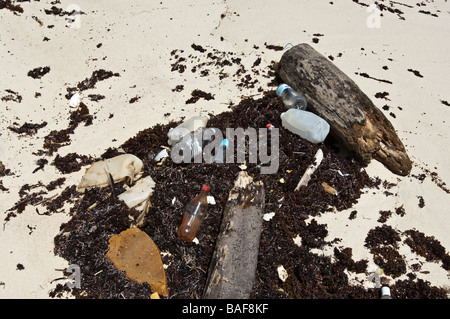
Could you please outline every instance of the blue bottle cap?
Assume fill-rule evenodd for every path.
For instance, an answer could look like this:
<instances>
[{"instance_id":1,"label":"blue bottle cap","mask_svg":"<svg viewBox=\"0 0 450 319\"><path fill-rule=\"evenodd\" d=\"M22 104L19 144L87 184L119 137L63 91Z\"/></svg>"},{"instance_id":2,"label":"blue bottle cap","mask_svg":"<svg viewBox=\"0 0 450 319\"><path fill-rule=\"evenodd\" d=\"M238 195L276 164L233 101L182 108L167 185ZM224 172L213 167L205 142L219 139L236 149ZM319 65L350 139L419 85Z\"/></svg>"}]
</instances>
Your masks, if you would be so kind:
<instances>
[{"instance_id":1,"label":"blue bottle cap","mask_svg":"<svg viewBox=\"0 0 450 319\"><path fill-rule=\"evenodd\" d=\"M290 86L286 84L282 84L278 87L277 92L277 96L280 96L281 93L284 89L289 88L290 88Z\"/></svg>"},{"instance_id":2,"label":"blue bottle cap","mask_svg":"<svg viewBox=\"0 0 450 319\"><path fill-rule=\"evenodd\" d=\"M227 149L229 146L229 140L227 139L223 139L220 145L221 146L225 146Z\"/></svg>"}]
</instances>

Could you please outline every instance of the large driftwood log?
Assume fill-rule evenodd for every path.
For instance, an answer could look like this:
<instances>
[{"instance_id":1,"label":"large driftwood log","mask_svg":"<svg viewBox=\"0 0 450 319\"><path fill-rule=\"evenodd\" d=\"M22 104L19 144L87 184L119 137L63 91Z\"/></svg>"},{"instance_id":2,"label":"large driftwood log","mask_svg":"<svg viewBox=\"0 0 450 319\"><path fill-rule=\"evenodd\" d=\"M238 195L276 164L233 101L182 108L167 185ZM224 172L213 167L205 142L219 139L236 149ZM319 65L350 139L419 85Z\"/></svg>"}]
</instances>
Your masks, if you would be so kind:
<instances>
[{"instance_id":1,"label":"large driftwood log","mask_svg":"<svg viewBox=\"0 0 450 319\"><path fill-rule=\"evenodd\" d=\"M350 78L329 60L307 44L299 44L284 53L277 67L277 73L281 79L295 90L302 93L307 99L309 110L325 119L330 125L330 133L339 140L366 165L373 159L378 160L394 173L403 176L408 174L411 169L411 162L392 124L384 115Z\"/></svg>"},{"instance_id":2,"label":"large driftwood log","mask_svg":"<svg viewBox=\"0 0 450 319\"><path fill-rule=\"evenodd\" d=\"M206 299L249 299L256 274L257 261L265 200L265 191L262 182L254 182L243 170L236 179L234 187L230 192L224 211L220 229L215 249L209 269L207 281L203 296Z\"/></svg>"}]
</instances>

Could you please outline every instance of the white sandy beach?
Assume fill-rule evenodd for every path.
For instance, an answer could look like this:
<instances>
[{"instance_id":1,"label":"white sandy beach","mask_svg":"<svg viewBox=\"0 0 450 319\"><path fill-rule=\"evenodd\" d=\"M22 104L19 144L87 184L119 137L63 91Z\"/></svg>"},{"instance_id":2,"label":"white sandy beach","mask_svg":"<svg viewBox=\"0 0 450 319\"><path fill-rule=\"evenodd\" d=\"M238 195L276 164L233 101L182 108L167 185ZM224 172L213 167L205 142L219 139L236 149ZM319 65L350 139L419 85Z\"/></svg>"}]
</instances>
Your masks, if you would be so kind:
<instances>
[{"instance_id":1,"label":"white sandy beach","mask_svg":"<svg viewBox=\"0 0 450 319\"><path fill-rule=\"evenodd\" d=\"M70 145L60 148L57 153L62 156L72 152L99 157L109 147L117 147L140 131L156 124L200 114L218 114L226 110L230 102L238 103L242 96L260 96L259 88L268 89L267 70L272 61L279 61L283 52L268 49L265 44L289 48L291 44L307 43L326 56L332 56L335 64L358 84L393 124L413 163L411 175L403 177L395 175L378 162L372 161L366 169L368 175L396 184L389 190L395 195L385 196L383 188L367 190L356 205L347 211L324 214L316 219L318 223L326 223L330 238L340 238L339 246L352 248L354 260L369 259L369 269L377 270L364 241L369 230L381 224L377 220L381 210L394 210L403 204L406 214L402 217L395 214L385 223L400 231L415 229L438 240L450 252L449 208L450 204L450 161L448 154L450 120L450 4L444 0L429 1L421 8L411 1L382 1L387 6L392 5L404 14L382 11L379 28L368 28L367 21L371 14L366 7L351 1L306 0L270 1L248 1L226 0L213 2L204 0L120 1L62 1L54 4L50 0L19 2L24 12L15 14L7 9L0 10L0 57L2 73L0 79L0 99L8 95L8 89L23 97L20 103L13 100L0 100L0 161L12 173L0 178L5 191L0 190L0 213L3 221L9 210L20 199L18 191L25 184L49 183L63 176L50 164L56 155L48 158L49 163L34 173L45 136L51 131L66 128L70 109L66 89L91 76L94 70L103 69L121 74L97 83L94 88L82 92L83 101L94 116L93 125L79 126L71 137ZM4 224L0 230L0 298L47 298L69 263L53 254L53 240L61 224L69 220L68 214L39 215L30 204L23 212ZM218 79L220 68L211 67L209 76L191 72L189 55L201 57L201 53L192 49L192 43L223 52L234 52L258 82L254 89L238 88L234 77ZM439 287L450 288L449 272L443 269L440 262L429 262L415 254L406 245L400 249L409 266L420 261L422 267L417 276ZM44 10L55 6L64 10L75 3L83 13L74 28L66 27L66 16L47 15ZM32 136L21 136L7 128L25 123L44 123L49 123ZM215 99L208 101L202 99L187 108L185 102L196 88L213 94ZM171 72L173 50L188 59L185 73ZM45 196L57 194L66 186L78 184L85 169L67 175L64 185ZM49 65L50 71L38 80L27 76L28 70ZM106 97L96 102L88 99L87 94L100 94ZM388 80L393 84L363 77L356 73L366 73L374 78ZM378 92L389 92L385 99L374 97ZM261 64L252 71L252 64L261 56ZM356 219L348 220L352 210L359 212ZM178 85L185 85L182 92L172 91ZM426 205L419 208L420 196ZM133 97L139 97L135 103L128 103ZM424 180L414 177L422 174L426 176ZM365 280L349 274L350 279ZM332 255L333 249L322 252ZM421 77L408 70L418 71ZM359 2L371 4L369 0Z\"/></svg>"}]
</instances>

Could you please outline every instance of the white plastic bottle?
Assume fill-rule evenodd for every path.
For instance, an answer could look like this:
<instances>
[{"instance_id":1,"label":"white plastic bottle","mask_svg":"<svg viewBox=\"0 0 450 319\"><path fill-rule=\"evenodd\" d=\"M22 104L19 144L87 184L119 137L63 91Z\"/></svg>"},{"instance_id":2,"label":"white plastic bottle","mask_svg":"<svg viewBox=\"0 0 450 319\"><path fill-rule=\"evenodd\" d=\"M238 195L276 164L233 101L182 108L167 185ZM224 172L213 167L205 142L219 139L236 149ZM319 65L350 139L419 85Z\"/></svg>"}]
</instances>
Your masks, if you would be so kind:
<instances>
[{"instance_id":1,"label":"white plastic bottle","mask_svg":"<svg viewBox=\"0 0 450 319\"><path fill-rule=\"evenodd\" d=\"M328 134L330 129L330 125L323 119L315 114L307 111L292 108L285 112L281 114L282 126L292 132L309 141L313 143L320 143L324 141Z\"/></svg>"},{"instance_id":2,"label":"white plastic bottle","mask_svg":"<svg viewBox=\"0 0 450 319\"><path fill-rule=\"evenodd\" d=\"M307 107L307 103L306 99L302 95L297 92L294 91L289 85L285 84L282 84L278 87L277 92L277 96L281 97L285 106L289 109L294 108L302 110L305 110Z\"/></svg>"}]
</instances>

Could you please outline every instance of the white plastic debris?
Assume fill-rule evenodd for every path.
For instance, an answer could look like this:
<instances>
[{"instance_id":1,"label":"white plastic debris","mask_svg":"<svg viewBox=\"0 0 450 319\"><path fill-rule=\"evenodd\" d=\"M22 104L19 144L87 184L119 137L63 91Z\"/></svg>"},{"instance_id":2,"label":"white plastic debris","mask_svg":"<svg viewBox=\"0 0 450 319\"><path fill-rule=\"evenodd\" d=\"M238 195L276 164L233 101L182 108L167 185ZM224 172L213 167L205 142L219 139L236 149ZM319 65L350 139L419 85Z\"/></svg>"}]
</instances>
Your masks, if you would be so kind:
<instances>
[{"instance_id":1,"label":"white plastic debris","mask_svg":"<svg viewBox=\"0 0 450 319\"><path fill-rule=\"evenodd\" d=\"M278 275L281 281L282 280L284 283L287 280L288 276L288 274L284 267L281 265L280 264L277 268Z\"/></svg>"},{"instance_id":2,"label":"white plastic debris","mask_svg":"<svg viewBox=\"0 0 450 319\"><path fill-rule=\"evenodd\" d=\"M345 173L347 174L342 173L342 172L340 169L336 171L343 177L349 176L350 174Z\"/></svg>"},{"instance_id":3,"label":"white plastic debris","mask_svg":"<svg viewBox=\"0 0 450 319\"><path fill-rule=\"evenodd\" d=\"M207 199L208 204L212 205L216 205L216 202L214 197L210 195L209 196L208 194Z\"/></svg>"},{"instance_id":4,"label":"white plastic debris","mask_svg":"<svg viewBox=\"0 0 450 319\"><path fill-rule=\"evenodd\" d=\"M148 200L153 191L155 187L155 183L153 179L149 176L145 177L145 178L138 180L134 186L130 188L126 191L118 196L118 198L126 203L129 208L135 207L143 203Z\"/></svg>"},{"instance_id":5,"label":"white plastic debris","mask_svg":"<svg viewBox=\"0 0 450 319\"><path fill-rule=\"evenodd\" d=\"M198 245L199 243L199 241L197 237L195 237L192 242Z\"/></svg>"},{"instance_id":6,"label":"white plastic debris","mask_svg":"<svg viewBox=\"0 0 450 319\"><path fill-rule=\"evenodd\" d=\"M158 153L155 157L154 160L158 162L165 158L169 156L167 149L164 149Z\"/></svg>"},{"instance_id":7,"label":"white plastic debris","mask_svg":"<svg viewBox=\"0 0 450 319\"><path fill-rule=\"evenodd\" d=\"M87 188L92 187L104 187L109 185L109 173L115 182L125 181L129 185L140 178L142 176L143 162L137 157L131 154L122 154L115 157L108 159L95 162L87 169L78 186L79 191L82 191Z\"/></svg>"},{"instance_id":8,"label":"white plastic debris","mask_svg":"<svg viewBox=\"0 0 450 319\"><path fill-rule=\"evenodd\" d=\"M275 215L275 213L273 212L269 213L267 213L263 215L263 219L266 221L270 221Z\"/></svg>"},{"instance_id":9,"label":"white plastic debris","mask_svg":"<svg viewBox=\"0 0 450 319\"><path fill-rule=\"evenodd\" d=\"M77 108L80 105L81 101L81 97L79 93L75 93L71 98L69 102L69 106L73 108Z\"/></svg>"},{"instance_id":10,"label":"white plastic debris","mask_svg":"<svg viewBox=\"0 0 450 319\"><path fill-rule=\"evenodd\" d=\"M294 244L300 247L302 245L302 241L300 236L298 234L294 239L293 237Z\"/></svg>"},{"instance_id":11,"label":"white plastic debris","mask_svg":"<svg viewBox=\"0 0 450 319\"><path fill-rule=\"evenodd\" d=\"M166 259L167 260L168 258L172 258L172 254L169 252L165 251L161 251L160 254L162 259ZM165 270L169 268L168 267L172 264L171 263L170 261L169 264L163 263L163 267Z\"/></svg>"}]
</instances>

